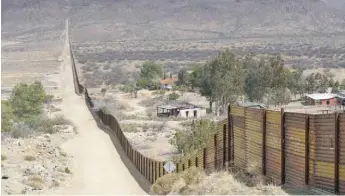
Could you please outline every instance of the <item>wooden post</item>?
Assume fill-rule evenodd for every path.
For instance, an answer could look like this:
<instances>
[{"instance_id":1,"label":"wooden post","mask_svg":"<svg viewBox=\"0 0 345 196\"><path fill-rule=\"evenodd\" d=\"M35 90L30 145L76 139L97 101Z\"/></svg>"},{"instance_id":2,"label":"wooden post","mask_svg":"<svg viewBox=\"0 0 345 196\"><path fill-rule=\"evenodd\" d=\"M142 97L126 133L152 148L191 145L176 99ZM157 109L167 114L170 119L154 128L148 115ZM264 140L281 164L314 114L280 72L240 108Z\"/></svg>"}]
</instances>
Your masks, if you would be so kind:
<instances>
[{"instance_id":1,"label":"wooden post","mask_svg":"<svg viewBox=\"0 0 345 196\"><path fill-rule=\"evenodd\" d=\"M265 109L261 110L264 112L262 112L263 117L262 122L262 132L263 136L262 141L262 173L265 177L266 173L266 111Z\"/></svg>"},{"instance_id":2,"label":"wooden post","mask_svg":"<svg viewBox=\"0 0 345 196\"><path fill-rule=\"evenodd\" d=\"M155 170L154 165L154 161L152 160L150 160L151 164L151 182L154 183L154 168Z\"/></svg>"},{"instance_id":3,"label":"wooden post","mask_svg":"<svg viewBox=\"0 0 345 196\"><path fill-rule=\"evenodd\" d=\"M161 169L163 166L162 162L159 162L159 177L162 177L162 174Z\"/></svg>"},{"instance_id":4,"label":"wooden post","mask_svg":"<svg viewBox=\"0 0 345 196\"><path fill-rule=\"evenodd\" d=\"M232 151L233 151L232 147L233 147L232 143L233 139L232 126L233 122L232 124L231 109L231 105L229 105L228 110L228 153L230 165L231 167L233 164L233 155Z\"/></svg>"},{"instance_id":5,"label":"wooden post","mask_svg":"<svg viewBox=\"0 0 345 196\"><path fill-rule=\"evenodd\" d=\"M225 165L226 160L227 162L226 157L226 140L227 136L226 138L227 131L226 129L227 127L225 123L223 126L223 164L222 166L224 169Z\"/></svg>"},{"instance_id":6,"label":"wooden post","mask_svg":"<svg viewBox=\"0 0 345 196\"><path fill-rule=\"evenodd\" d=\"M335 113L335 150L335 158L334 162L335 166L334 168L335 180L335 184L334 190L335 194L338 194L339 192L339 155L340 157L339 148L340 143L339 140L339 114L337 113Z\"/></svg>"},{"instance_id":7,"label":"wooden post","mask_svg":"<svg viewBox=\"0 0 345 196\"><path fill-rule=\"evenodd\" d=\"M281 108L281 184L285 184L285 121L284 108Z\"/></svg>"},{"instance_id":8,"label":"wooden post","mask_svg":"<svg viewBox=\"0 0 345 196\"><path fill-rule=\"evenodd\" d=\"M203 151L203 168L206 169L206 148L204 148Z\"/></svg>"},{"instance_id":9,"label":"wooden post","mask_svg":"<svg viewBox=\"0 0 345 196\"><path fill-rule=\"evenodd\" d=\"M214 137L214 170L218 169L218 162L217 157L218 153L217 144L217 134L215 134Z\"/></svg>"},{"instance_id":10,"label":"wooden post","mask_svg":"<svg viewBox=\"0 0 345 196\"><path fill-rule=\"evenodd\" d=\"M305 118L305 184L308 185L309 183L309 152L310 145L308 144L310 143L309 138L309 115L306 115Z\"/></svg>"}]
</instances>

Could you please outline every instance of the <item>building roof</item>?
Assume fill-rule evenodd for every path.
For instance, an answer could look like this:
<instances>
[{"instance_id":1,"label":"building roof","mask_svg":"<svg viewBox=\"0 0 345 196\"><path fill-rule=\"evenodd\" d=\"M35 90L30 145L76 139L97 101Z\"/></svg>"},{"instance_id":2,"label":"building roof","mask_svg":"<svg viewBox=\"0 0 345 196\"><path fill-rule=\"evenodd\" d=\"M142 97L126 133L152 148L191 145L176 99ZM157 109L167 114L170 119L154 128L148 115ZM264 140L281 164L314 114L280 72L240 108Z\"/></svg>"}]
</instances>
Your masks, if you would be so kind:
<instances>
[{"instance_id":1,"label":"building roof","mask_svg":"<svg viewBox=\"0 0 345 196\"><path fill-rule=\"evenodd\" d=\"M314 94L306 94L305 96L315 100L324 100L331 99L337 97L338 97L340 96L336 94L326 93L316 93Z\"/></svg>"},{"instance_id":2,"label":"building roof","mask_svg":"<svg viewBox=\"0 0 345 196\"><path fill-rule=\"evenodd\" d=\"M158 106L158 108L171 109L188 109L197 108L201 108L201 107L191 104L190 103L176 100L174 101L170 101L167 103L166 103L163 105Z\"/></svg>"},{"instance_id":3,"label":"building roof","mask_svg":"<svg viewBox=\"0 0 345 196\"><path fill-rule=\"evenodd\" d=\"M160 84L172 85L175 84L176 80L177 82L177 78L165 78L167 79L162 79L160 80Z\"/></svg>"},{"instance_id":4,"label":"building roof","mask_svg":"<svg viewBox=\"0 0 345 196\"><path fill-rule=\"evenodd\" d=\"M262 108L266 108L267 106L265 104L256 102L244 101L246 102L237 102L238 104L239 105L243 107L252 107L256 108L257 107Z\"/></svg>"}]
</instances>

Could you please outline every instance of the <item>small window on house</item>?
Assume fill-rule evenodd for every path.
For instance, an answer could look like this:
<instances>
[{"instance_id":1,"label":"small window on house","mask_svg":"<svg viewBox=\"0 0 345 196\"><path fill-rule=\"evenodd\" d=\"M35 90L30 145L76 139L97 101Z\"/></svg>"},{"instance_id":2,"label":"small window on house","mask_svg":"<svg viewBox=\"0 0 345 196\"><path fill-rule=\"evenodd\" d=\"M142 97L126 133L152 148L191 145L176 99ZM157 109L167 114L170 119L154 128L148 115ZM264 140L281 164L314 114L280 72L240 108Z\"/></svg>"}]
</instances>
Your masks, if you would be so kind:
<instances>
[{"instance_id":1,"label":"small window on house","mask_svg":"<svg viewBox=\"0 0 345 196\"><path fill-rule=\"evenodd\" d=\"M186 117L188 117L189 113L189 111L186 111Z\"/></svg>"},{"instance_id":2,"label":"small window on house","mask_svg":"<svg viewBox=\"0 0 345 196\"><path fill-rule=\"evenodd\" d=\"M197 117L197 110L192 111L194 112L194 117Z\"/></svg>"},{"instance_id":3,"label":"small window on house","mask_svg":"<svg viewBox=\"0 0 345 196\"><path fill-rule=\"evenodd\" d=\"M329 99L328 101L327 99L326 104L329 105L330 103Z\"/></svg>"}]
</instances>

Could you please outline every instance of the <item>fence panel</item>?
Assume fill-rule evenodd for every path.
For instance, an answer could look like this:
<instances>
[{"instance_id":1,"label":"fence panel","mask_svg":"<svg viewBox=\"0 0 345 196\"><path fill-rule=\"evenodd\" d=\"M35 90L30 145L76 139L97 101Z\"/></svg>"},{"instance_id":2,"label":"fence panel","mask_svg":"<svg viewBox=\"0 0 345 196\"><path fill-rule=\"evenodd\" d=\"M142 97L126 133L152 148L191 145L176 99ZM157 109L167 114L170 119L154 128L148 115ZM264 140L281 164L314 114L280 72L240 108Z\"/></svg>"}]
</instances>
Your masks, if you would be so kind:
<instances>
[{"instance_id":1,"label":"fence panel","mask_svg":"<svg viewBox=\"0 0 345 196\"><path fill-rule=\"evenodd\" d=\"M310 186L318 188L323 189L327 191L334 191L335 184L335 169L334 165L335 155L335 116L332 114L325 114L323 115L316 115L310 116L310 177Z\"/></svg>"},{"instance_id":2,"label":"fence panel","mask_svg":"<svg viewBox=\"0 0 345 196\"><path fill-rule=\"evenodd\" d=\"M339 193L343 195L344 193L345 195L345 114L340 114L339 119L339 172L338 170L339 176Z\"/></svg>"},{"instance_id":3,"label":"fence panel","mask_svg":"<svg viewBox=\"0 0 345 196\"><path fill-rule=\"evenodd\" d=\"M220 169L223 168L224 161L223 158L224 158L223 156L224 154L223 149L224 151L223 146L223 131L218 131L216 134L216 147L215 145L216 152L215 150L216 156L216 165L217 163L216 167L215 165L216 169ZM217 130L222 130L217 126L218 127Z\"/></svg>"},{"instance_id":4,"label":"fence panel","mask_svg":"<svg viewBox=\"0 0 345 196\"><path fill-rule=\"evenodd\" d=\"M196 160L198 167L199 168L204 168L204 155L203 150L200 150L198 154L197 155L197 162Z\"/></svg>"},{"instance_id":5,"label":"fence panel","mask_svg":"<svg viewBox=\"0 0 345 196\"><path fill-rule=\"evenodd\" d=\"M305 144L306 138L306 118L305 114L291 113L287 112L285 115L285 173L286 177L285 179L286 183L292 185L296 187L305 187L306 177L305 175L307 171L306 162L306 142Z\"/></svg>"},{"instance_id":6,"label":"fence panel","mask_svg":"<svg viewBox=\"0 0 345 196\"><path fill-rule=\"evenodd\" d=\"M269 179L275 184L281 184L282 174L282 159L281 131L281 112L273 111L266 111L266 174L268 178Z\"/></svg>"},{"instance_id":7,"label":"fence panel","mask_svg":"<svg viewBox=\"0 0 345 196\"><path fill-rule=\"evenodd\" d=\"M245 123L244 116L244 108L242 107L237 107L233 106L231 109L232 125L234 145L234 166L242 168L246 168L246 158L245 154L246 144Z\"/></svg>"},{"instance_id":8,"label":"fence panel","mask_svg":"<svg viewBox=\"0 0 345 196\"><path fill-rule=\"evenodd\" d=\"M217 168L224 168L224 167L229 160L229 152L228 154L229 149L229 145L228 134L227 129L228 119L225 119L217 123L217 131L218 129L217 136L217 164L218 164Z\"/></svg>"},{"instance_id":9,"label":"fence panel","mask_svg":"<svg viewBox=\"0 0 345 196\"><path fill-rule=\"evenodd\" d=\"M213 171L215 168L215 143L214 136L210 138L209 137L209 142L206 144L208 144L206 150L206 162L205 164L206 168L205 166L206 171Z\"/></svg>"},{"instance_id":10,"label":"fence panel","mask_svg":"<svg viewBox=\"0 0 345 196\"><path fill-rule=\"evenodd\" d=\"M263 160L263 128L262 124L263 118L263 110L251 108L247 108L246 110L245 108L245 119L246 149L246 170L249 172L254 173L261 174L263 165L262 166Z\"/></svg>"}]
</instances>

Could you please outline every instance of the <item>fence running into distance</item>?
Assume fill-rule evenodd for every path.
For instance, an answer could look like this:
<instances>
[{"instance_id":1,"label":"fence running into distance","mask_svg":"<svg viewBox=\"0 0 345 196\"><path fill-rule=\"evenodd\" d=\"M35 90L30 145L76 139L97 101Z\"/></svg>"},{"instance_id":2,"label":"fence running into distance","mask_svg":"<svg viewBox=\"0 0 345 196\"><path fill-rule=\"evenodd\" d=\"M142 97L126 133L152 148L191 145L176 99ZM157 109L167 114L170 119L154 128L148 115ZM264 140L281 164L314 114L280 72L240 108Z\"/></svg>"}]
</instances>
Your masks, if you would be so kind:
<instances>
[{"instance_id":1,"label":"fence running into distance","mask_svg":"<svg viewBox=\"0 0 345 196\"><path fill-rule=\"evenodd\" d=\"M218 122L216 134L208 141L208 145L195 156L184 161L175 163L177 173L193 166L203 168L208 171L219 170L229 165L246 170L250 170L263 175L269 180L279 185L286 184L296 187L304 187L321 189L338 194L345 194L345 114L329 114L315 115L277 111L231 106L228 113L228 119ZM103 124L109 126L123 148L128 157L140 172L152 183L167 173L163 169L164 162L146 157L133 147L125 136L116 118L99 110L95 112L92 109L93 103L86 88L80 85L71 47L70 54L72 61L72 66L75 90L76 94L80 95L84 94L85 101L91 112L95 113Z\"/></svg>"}]
</instances>

